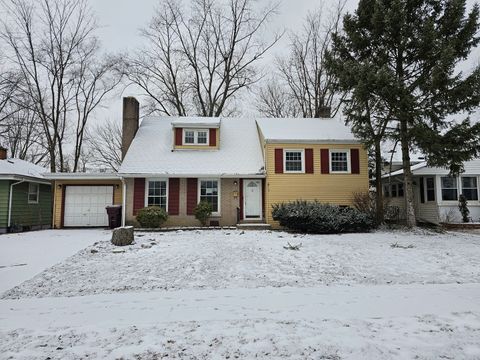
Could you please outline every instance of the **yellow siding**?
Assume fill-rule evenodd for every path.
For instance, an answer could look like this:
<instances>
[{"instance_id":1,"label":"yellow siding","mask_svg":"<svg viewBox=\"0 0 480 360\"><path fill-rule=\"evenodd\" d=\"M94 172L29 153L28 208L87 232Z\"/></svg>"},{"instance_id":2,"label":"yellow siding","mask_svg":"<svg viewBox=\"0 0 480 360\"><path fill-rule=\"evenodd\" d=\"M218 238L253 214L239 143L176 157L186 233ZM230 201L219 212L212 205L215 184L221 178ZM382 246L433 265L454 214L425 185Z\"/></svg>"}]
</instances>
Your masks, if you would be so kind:
<instances>
[{"instance_id":1,"label":"yellow siding","mask_svg":"<svg viewBox=\"0 0 480 360\"><path fill-rule=\"evenodd\" d=\"M60 181L54 181L54 221L53 228L61 228L61 222L63 203L63 195L64 185L110 185L114 186L114 205L122 205L122 184L120 180L64 180Z\"/></svg>"},{"instance_id":2,"label":"yellow siding","mask_svg":"<svg viewBox=\"0 0 480 360\"><path fill-rule=\"evenodd\" d=\"M367 192L369 187L367 151L359 144L343 145L327 145L291 144L266 144L266 156L265 156L267 176L265 194L265 208L266 222L275 227L279 224L272 220L271 209L273 204L298 200L306 200L310 201L317 200L321 202L342 205L352 205L352 197L354 192ZM360 149L360 174L321 174L320 153L320 149L328 149ZM314 169L314 174L275 174L275 160L274 156L275 148L290 149L304 149L308 148L313 149Z\"/></svg>"}]
</instances>

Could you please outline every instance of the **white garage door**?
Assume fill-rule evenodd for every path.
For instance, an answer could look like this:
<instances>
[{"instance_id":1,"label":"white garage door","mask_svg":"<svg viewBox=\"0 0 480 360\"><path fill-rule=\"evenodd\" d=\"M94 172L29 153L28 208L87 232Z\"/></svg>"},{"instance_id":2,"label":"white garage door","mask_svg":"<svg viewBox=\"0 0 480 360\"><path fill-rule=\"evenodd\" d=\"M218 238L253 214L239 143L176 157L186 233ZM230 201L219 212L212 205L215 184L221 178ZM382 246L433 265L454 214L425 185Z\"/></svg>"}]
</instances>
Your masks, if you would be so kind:
<instances>
[{"instance_id":1,"label":"white garage door","mask_svg":"<svg viewBox=\"0 0 480 360\"><path fill-rule=\"evenodd\" d=\"M108 225L108 219L105 207L113 204L113 186L66 186L64 210L64 226L69 227L99 227Z\"/></svg>"}]
</instances>

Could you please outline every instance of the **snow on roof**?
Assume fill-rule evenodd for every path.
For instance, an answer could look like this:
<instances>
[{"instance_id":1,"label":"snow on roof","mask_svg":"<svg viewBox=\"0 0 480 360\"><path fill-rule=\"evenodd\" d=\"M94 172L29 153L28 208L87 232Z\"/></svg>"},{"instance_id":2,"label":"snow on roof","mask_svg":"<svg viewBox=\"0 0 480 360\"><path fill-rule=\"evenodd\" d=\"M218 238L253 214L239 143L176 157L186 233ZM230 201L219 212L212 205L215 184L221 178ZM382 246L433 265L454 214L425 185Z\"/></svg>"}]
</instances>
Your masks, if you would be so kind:
<instances>
[{"instance_id":1,"label":"snow on roof","mask_svg":"<svg viewBox=\"0 0 480 360\"><path fill-rule=\"evenodd\" d=\"M427 161L420 162L422 163L411 166L411 168L413 175L448 175L451 171L447 168L437 167L433 167L427 166ZM474 159L464 163L464 170L463 175L480 175L480 159ZM391 176L403 175L403 169L399 169L399 170L386 174L382 176L383 178Z\"/></svg>"},{"instance_id":2,"label":"snow on roof","mask_svg":"<svg viewBox=\"0 0 480 360\"><path fill-rule=\"evenodd\" d=\"M43 174L47 172L47 169L29 162L20 159L13 158L0 161L0 177L17 176L22 177L26 177L44 179Z\"/></svg>"},{"instance_id":3,"label":"snow on roof","mask_svg":"<svg viewBox=\"0 0 480 360\"><path fill-rule=\"evenodd\" d=\"M382 151L382 156L387 162L391 162L394 164L398 164L402 163L402 155L401 146L399 142L396 146L394 142L390 140L387 140L382 143L381 147ZM410 151L410 160L415 163L419 162L423 162L425 160L425 156L419 151ZM393 152L393 157L392 155Z\"/></svg>"},{"instance_id":4,"label":"snow on roof","mask_svg":"<svg viewBox=\"0 0 480 360\"><path fill-rule=\"evenodd\" d=\"M148 117L143 120L119 170L119 174L124 175L135 174L139 175L188 176L205 176L264 175L264 168L263 154L254 118L235 118L209 119L201 118L202 122L221 122L219 150L189 150L183 149L173 150L173 141L172 124L191 123L190 118Z\"/></svg>"},{"instance_id":5,"label":"snow on roof","mask_svg":"<svg viewBox=\"0 0 480 360\"><path fill-rule=\"evenodd\" d=\"M427 166L427 164L424 160L424 162L419 163L411 166L410 169L411 167L412 172L414 172L419 169L423 168ZM399 169L390 173L385 174L381 177L384 178L392 176L395 176L403 174L403 169Z\"/></svg>"},{"instance_id":6,"label":"snow on roof","mask_svg":"<svg viewBox=\"0 0 480 360\"><path fill-rule=\"evenodd\" d=\"M178 128L178 127L185 128L191 127L200 128L220 128L221 118L193 117L181 117L179 118L174 118L171 122L172 126Z\"/></svg>"},{"instance_id":7,"label":"snow on roof","mask_svg":"<svg viewBox=\"0 0 480 360\"><path fill-rule=\"evenodd\" d=\"M275 143L300 143L304 142L309 143L355 143L360 142L355 137L348 126L345 125L342 116L338 116L334 118L265 118L256 120L266 142Z\"/></svg>"}]
</instances>

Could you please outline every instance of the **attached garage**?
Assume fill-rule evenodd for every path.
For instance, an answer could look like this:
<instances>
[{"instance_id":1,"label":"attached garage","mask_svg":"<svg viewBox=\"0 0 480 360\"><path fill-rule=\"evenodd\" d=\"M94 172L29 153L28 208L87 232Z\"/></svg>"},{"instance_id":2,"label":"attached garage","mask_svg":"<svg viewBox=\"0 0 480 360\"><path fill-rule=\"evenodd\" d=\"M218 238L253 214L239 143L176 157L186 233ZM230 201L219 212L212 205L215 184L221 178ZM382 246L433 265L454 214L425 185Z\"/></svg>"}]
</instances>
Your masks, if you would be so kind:
<instances>
[{"instance_id":1,"label":"attached garage","mask_svg":"<svg viewBox=\"0 0 480 360\"><path fill-rule=\"evenodd\" d=\"M58 173L56 174L50 174L49 178L54 181L54 228L99 227L108 227L108 220L106 207L113 205L122 205L122 185L121 181L117 175L104 173L97 174L87 173Z\"/></svg>"},{"instance_id":2,"label":"attached garage","mask_svg":"<svg viewBox=\"0 0 480 360\"><path fill-rule=\"evenodd\" d=\"M83 186L75 185L67 185L65 188L64 213L64 227L104 227L108 225L108 219L105 207L113 205L113 200L114 187L109 185L87 185Z\"/></svg>"}]
</instances>

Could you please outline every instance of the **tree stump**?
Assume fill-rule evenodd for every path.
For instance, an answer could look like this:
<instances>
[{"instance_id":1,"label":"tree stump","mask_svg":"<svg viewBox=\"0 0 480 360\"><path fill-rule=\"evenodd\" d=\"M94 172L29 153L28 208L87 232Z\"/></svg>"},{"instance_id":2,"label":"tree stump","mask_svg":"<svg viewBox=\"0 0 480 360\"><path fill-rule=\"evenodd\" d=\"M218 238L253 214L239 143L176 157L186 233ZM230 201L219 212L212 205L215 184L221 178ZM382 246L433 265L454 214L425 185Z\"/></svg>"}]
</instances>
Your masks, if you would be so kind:
<instances>
[{"instance_id":1,"label":"tree stump","mask_svg":"<svg viewBox=\"0 0 480 360\"><path fill-rule=\"evenodd\" d=\"M134 238L134 230L133 226L128 226L124 227L121 227L114 229L112 233L112 237L111 241L113 245L120 246L132 245Z\"/></svg>"}]
</instances>

